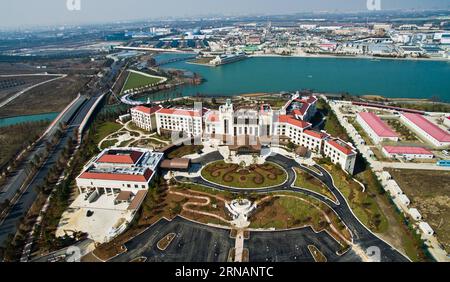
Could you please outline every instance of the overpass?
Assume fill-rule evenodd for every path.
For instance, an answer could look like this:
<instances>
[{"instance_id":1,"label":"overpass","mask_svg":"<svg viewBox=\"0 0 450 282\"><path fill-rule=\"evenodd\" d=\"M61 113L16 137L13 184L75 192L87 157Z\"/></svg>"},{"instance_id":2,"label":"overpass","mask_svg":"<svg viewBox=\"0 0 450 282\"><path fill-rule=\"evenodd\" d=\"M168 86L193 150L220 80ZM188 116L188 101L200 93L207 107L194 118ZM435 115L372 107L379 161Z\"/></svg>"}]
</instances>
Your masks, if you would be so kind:
<instances>
[{"instance_id":1,"label":"overpass","mask_svg":"<svg viewBox=\"0 0 450 282\"><path fill-rule=\"evenodd\" d=\"M115 49L125 50L142 51L160 52L163 53L198 53L198 51L185 51L172 48L171 49L167 49L148 47L139 47L121 46L116 46Z\"/></svg>"}]
</instances>

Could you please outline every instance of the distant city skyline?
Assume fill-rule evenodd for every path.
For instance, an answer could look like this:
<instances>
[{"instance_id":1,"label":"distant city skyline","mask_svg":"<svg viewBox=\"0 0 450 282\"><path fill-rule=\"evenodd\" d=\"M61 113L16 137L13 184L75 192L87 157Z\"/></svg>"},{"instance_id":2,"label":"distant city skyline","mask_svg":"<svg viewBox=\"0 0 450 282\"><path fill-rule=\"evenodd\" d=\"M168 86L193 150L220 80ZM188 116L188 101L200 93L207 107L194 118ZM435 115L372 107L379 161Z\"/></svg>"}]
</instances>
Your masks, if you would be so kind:
<instances>
[{"instance_id":1,"label":"distant city skyline","mask_svg":"<svg viewBox=\"0 0 450 282\"><path fill-rule=\"evenodd\" d=\"M300 13L305 12L348 12L367 11L367 0L317 0L313 1L305 0L246 0L242 1L236 0L219 1L211 0L167 0L162 2L158 1L132 0L125 1L115 0L72 0L72 4L67 5L67 0L41 0L37 1L23 0L8 0L0 5L0 28L11 28L50 25L67 25L147 19L158 19L172 17L189 17L215 15L232 15L239 16L251 14L267 15ZM381 1L381 10L406 9L450 9L450 2L446 0L371 0L375 1ZM77 1L79 1L81 9L77 11Z\"/></svg>"}]
</instances>

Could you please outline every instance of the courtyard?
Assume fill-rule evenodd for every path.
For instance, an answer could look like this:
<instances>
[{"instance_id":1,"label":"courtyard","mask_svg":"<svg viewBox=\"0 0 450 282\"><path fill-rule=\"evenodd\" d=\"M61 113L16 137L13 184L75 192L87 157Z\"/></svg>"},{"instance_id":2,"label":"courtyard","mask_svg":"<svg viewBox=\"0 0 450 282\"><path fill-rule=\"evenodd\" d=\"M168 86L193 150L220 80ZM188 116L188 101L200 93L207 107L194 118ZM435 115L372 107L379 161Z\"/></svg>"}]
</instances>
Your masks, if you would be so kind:
<instances>
[{"instance_id":1,"label":"courtyard","mask_svg":"<svg viewBox=\"0 0 450 282\"><path fill-rule=\"evenodd\" d=\"M283 168L274 163L266 162L263 164L254 164L247 166L243 164L227 163L223 161L219 161L208 164L206 167L204 167L201 173L206 180L216 183L220 185L238 188L262 188L274 186L282 184L287 180L287 173Z\"/></svg>"}]
</instances>

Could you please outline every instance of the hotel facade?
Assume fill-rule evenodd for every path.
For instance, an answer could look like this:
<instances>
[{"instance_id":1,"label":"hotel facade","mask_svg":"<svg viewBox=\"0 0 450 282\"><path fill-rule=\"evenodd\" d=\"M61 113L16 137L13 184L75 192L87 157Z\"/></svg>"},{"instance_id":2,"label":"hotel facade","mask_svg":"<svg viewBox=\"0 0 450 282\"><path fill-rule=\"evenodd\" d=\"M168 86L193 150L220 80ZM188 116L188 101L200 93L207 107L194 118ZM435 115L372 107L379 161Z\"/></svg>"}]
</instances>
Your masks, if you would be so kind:
<instances>
[{"instance_id":1,"label":"hotel facade","mask_svg":"<svg viewBox=\"0 0 450 282\"><path fill-rule=\"evenodd\" d=\"M237 140L246 139L241 137L246 136L251 137L257 142L269 146L278 145L281 140L288 140L293 143L330 158L333 163L338 164L349 173L353 173L357 153L352 144L332 137L325 132L312 130L311 125L308 121L316 114L317 97L313 96L301 97L296 93L280 110L272 110L271 105L265 104L259 105L258 108L250 107L236 107L228 100L216 110L198 109L149 108L140 106L131 109L132 121L138 126L144 129L151 128L159 133L168 132L180 132L191 137L214 138L223 140L225 145L230 145ZM156 124L156 129L151 125Z\"/></svg>"}]
</instances>

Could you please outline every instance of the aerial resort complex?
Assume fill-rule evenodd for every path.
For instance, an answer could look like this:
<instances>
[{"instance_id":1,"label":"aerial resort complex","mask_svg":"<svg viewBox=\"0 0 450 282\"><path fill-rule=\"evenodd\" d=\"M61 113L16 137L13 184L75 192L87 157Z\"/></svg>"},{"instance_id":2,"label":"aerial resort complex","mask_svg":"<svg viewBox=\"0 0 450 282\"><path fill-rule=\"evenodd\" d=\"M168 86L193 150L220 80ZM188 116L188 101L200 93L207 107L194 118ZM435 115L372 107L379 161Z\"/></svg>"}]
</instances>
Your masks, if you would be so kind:
<instances>
[{"instance_id":1,"label":"aerial resort complex","mask_svg":"<svg viewBox=\"0 0 450 282\"><path fill-rule=\"evenodd\" d=\"M251 280L259 270L282 282L285 262L450 262L450 10L438 0L427 9L411 0L383 1L382 10L378 1L344 1L277 1L269 10L267 1L148 1L140 0L95 10L98 5L69 1L63 6L33 5L41 18L58 24L31 23L32 18L8 13L30 9L27 5L0 4L6 13L0 25L0 262L149 262L146 272L153 275L155 266L168 278L219 278L217 265L199 264L194 267L203 275L195 275L191 263L216 262L225 264L225 276ZM129 279L131 271L113 270L116 280ZM45 14L63 7L62 18L52 18ZM303 275L304 267L293 264L295 277ZM174 262L165 268L151 262ZM125 18L107 20L116 12ZM7 21L20 20L19 24L9 27ZM404 280L409 271L399 270ZM91 277L88 269L79 275ZM367 3L367 11L359 11Z\"/></svg>"}]
</instances>

